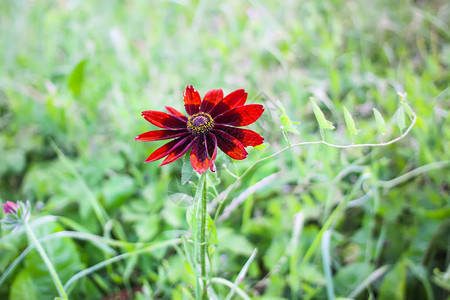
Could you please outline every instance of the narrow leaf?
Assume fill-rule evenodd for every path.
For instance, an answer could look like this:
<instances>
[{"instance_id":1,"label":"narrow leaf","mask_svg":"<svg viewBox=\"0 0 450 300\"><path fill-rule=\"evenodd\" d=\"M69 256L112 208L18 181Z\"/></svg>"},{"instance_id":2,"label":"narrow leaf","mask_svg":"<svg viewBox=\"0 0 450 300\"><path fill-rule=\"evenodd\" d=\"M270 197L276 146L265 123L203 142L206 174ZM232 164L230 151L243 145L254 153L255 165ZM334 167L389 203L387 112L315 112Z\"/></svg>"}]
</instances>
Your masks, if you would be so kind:
<instances>
[{"instance_id":1,"label":"narrow leaf","mask_svg":"<svg viewBox=\"0 0 450 300\"><path fill-rule=\"evenodd\" d=\"M383 266L374 271L365 279L349 294L347 298L352 299L356 298L360 293L369 287L371 283L378 279L380 277L385 274L385 273L389 268L388 264Z\"/></svg>"},{"instance_id":2,"label":"narrow leaf","mask_svg":"<svg viewBox=\"0 0 450 300\"><path fill-rule=\"evenodd\" d=\"M361 130L357 129L354 121L351 114L346 108L347 107L343 107L344 111L344 116L346 124L347 129L350 135L357 135L360 131Z\"/></svg>"},{"instance_id":3,"label":"narrow leaf","mask_svg":"<svg viewBox=\"0 0 450 300\"><path fill-rule=\"evenodd\" d=\"M373 111L376 122L377 127L378 131L381 135L384 135L386 132L386 124L380 112L375 108L373 108Z\"/></svg>"},{"instance_id":4,"label":"narrow leaf","mask_svg":"<svg viewBox=\"0 0 450 300\"><path fill-rule=\"evenodd\" d=\"M404 131L403 130L406 126L405 115L405 111L403 107L404 106L400 106L397 110L396 114L397 124L398 128L399 126L400 131Z\"/></svg>"},{"instance_id":5,"label":"narrow leaf","mask_svg":"<svg viewBox=\"0 0 450 300\"><path fill-rule=\"evenodd\" d=\"M68 83L68 88L71 90L74 95L77 95L81 93L84 76L85 65L87 61L86 59L81 61L75 66L75 67L70 75Z\"/></svg>"},{"instance_id":6,"label":"narrow leaf","mask_svg":"<svg viewBox=\"0 0 450 300\"><path fill-rule=\"evenodd\" d=\"M234 282L233 288L230 291L225 299L226 300L231 300L238 287L239 283L241 283L245 277L246 274L251 264L255 258L257 253L257 248L255 248L253 252L239 273Z\"/></svg>"},{"instance_id":7,"label":"narrow leaf","mask_svg":"<svg viewBox=\"0 0 450 300\"><path fill-rule=\"evenodd\" d=\"M277 101L276 104L277 106L281 124L282 124L281 129L287 132L290 132L295 134L299 134L299 133L298 129L293 126L300 123L296 121L292 121L287 114L286 110L280 101Z\"/></svg>"},{"instance_id":8,"label":"narrow leaf","mask_svg":"<svg viewBox=\"0 0 450 300\"><path fill-rule=\"evenodd\" d=\"M329 121L325 118L325 116L320 108L317 104L314 98L311 97L310 100L311 101L315 117L321 129L327 129L331 130L335 129L334 125Z\"/></svg>"},{"instance_id":9,"label":"narrow leaf","mask_svg":"<svg viewBox=\"0 0 450 300\"><path fill-rule=\"evenodd\" d=\"M406 265L402 260L391 270L389 272L384 278L382 283L380 287L378 299L382 300L397 299L406 299L405 297L406 291L405 293L407 274L406 269Z\"/></svg>"},{"instance_id":10,"label":"narrow leaf","mask_svg":"<svg viewBox=\"0 0 450 300\"><path fill-rule=\"evenodd\" d=\"M327 298L330 299L334 300L335 298L333 280L331 269L330 243L331 237L331 232L330 230L326 230L323 234L321 244L322 260L325 276L327 280L326 282Z\"/></svg>"},{"instance_id":11,"label":"narrow leaf","mask_svg":"<svg viewBox=\"0 0 450 300\"><path fill-rule=\"evenodd\" d=\"M183 163L181 173L181 184L183 185L187 183L193 174L194 172L193 168L191 165L189 160L185 158L183 159Z\"/></svg>"},{"instance_id":12,"label":"narrow leaf","mask_svg":"<svg viewBox=\"0 0 450 300\"><path fill-rule=\"evenodd\" d=\"M413 119L415 114L414 113L412 109L408 103L406 99L406 93L399 93L397 94L401 96L400 102L403 107L405 111L408 115L411 120Z\"/></svg>"}]
</instances>

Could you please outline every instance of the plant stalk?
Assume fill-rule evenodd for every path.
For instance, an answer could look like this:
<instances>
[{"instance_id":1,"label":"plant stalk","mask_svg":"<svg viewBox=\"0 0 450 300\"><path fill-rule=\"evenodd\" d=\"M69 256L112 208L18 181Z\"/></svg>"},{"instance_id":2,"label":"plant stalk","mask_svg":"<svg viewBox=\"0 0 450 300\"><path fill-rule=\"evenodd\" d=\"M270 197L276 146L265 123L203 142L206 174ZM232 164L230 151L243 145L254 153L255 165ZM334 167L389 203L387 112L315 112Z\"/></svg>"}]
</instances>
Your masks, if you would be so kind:
<instances>
[{"instance_id":1,"label":"plant stalk","mask_svg":"<svg viewBox=\"0 0 450 300\"><path fill-rule=\"evenodd\" d=\"M44 262L51 276L59 295L62 299L68 300L68 297L66 293L59 277L54 267L49 258L30 227L27 221L24 221L23 224L24 227L30 240L31 240Z\"/></svg>"},{"instance_id":2,"label":"plant stalk","mask_svg":"<svg viewBox=\"0 0 450 300\"><path fill-rule=\"evenodd\" d=\"M199 241L200 239L200 260L201 270L202 286L203 290L202 295L202 299L208 299L207 288L207 283L208 285L206 273L206 260L208 248L206 233L206 229L207 207L207 184L206 180L204 181L201 199L201 206L200 210L201 214L200 230L199 232L200 236Z\"/></svg>"}]
</instances>

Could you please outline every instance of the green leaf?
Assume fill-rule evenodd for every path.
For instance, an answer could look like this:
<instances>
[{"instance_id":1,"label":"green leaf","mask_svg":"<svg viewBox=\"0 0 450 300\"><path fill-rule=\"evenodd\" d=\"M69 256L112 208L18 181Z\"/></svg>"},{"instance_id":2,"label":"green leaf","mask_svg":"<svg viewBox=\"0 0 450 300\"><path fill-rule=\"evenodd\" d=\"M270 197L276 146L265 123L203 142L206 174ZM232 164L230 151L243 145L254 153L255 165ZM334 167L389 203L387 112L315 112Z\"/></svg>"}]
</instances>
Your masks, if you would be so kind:
<instances>
[{"instance_id":1,"label":"green leaf","mask_svg":"<svg viewBox=\"0 0 450 300\"><path fill-rule=\"evenodd\" d=\"M13 287L11 290L11 299L20 299L43 300L52 299L58 295L57 291L46 266L38 252L33 249L27 256L25 260L25 265L21 272L14 278ZM50 239L42 243L43 248L52 263L62 282L66 281L77 272L85 267L81 262L75 243L69 238ZM63 228L56 223L48 223L32 228L37 237L40 238L51 233L63 230ZM78 295L74 290L73 299Z\"/></svg>"},{"instance_id":2,"label":"green leaf","mask_svg":"<svg viewBox=\"0 0 450 300\"><path fill-rule=\"evenodd\" d=\"M218 228L217 233L218 238L220 246L235 254L240 255L249 256L253 251L254 247L244 236L234 233L232 229L228 228Z\"/></svg>"},{"instance_id":3,"label":"green leaf","mask_svg":"<svg viewBox=\"0 0 450 300\"><path fill-rule=\"evenodd\" d=\"M357 135L360 131L360 130L356 128L355 123L350 113L346 108L345 106L343 107L344 111L344 116L346 124L347 129L350 135Z\"/></svg>"},{"instance_id":4,"label":"green leaf","mask_svg":"<svg viewBox=\"0 0 450 300\"><path fill-rule=\"evenodd\" d=\"M30 273L25 270L23 270L15 277L10 290L10 300L25 300L23 299L32 300L37 300L41 299L38 294L35 287Z\"/></svg>"},{"instance_id":5,"label":"green leaf","mask_svg":"<svg viewBox=\"0 0 450 300\"><path fill-rule=\"evenodd\" d=\"M407 271L406 264L402 261L397 263L395 267L386 275L381 285L380 290L379 298L377 298L381 300L400 299L405 299L406 293L405 294L406 282L406 269Z\"/></svg>"},{"instance_id":6,"label":"green leaf","mask_svg":"<svg viewBox=\"0 0 450 300\"><path fill-rule=\"evenodd\" d=\"M106 206L108 208L115 208L121 206L128 198L134 194L135 190L135 185L134 181L130 176L126 175L117 175L108 179L105 183L102 188L102 193L104 197Z\"/></svg>"},{"instance_id":7,"label":"green leaf","mask_svg":"<svg viewBox=\"0 0 450 300\"><path fill-rule=\"evenodd\" d=\"M299 274L299 277L305 281L307 281L317 285L325 286L326 284L326 279L324 276L322 271L317 268L319 267L313 264L304 264L303 266L299 266L298 269L297 273ZM291 278L291 280L298 280L298 278Z\"/></svg>"},{"instance_id":8,"label":"green leaf","mask_svg":"<svg viewBox=\"0 0 450 300\"><path fill-rule=\"evenodd\" d=\"M321 248L323 267L326 279L327 279L326 287L328 300L329 299L335 299L335 295L333 283L333 278L331 269L332 269L331 263L330 246L331 234L331 230L327 230L323 233L321 241Z\"/></svg>"},{"instance_id":9,"label":"green leaf","mask_svg":"<svg viewBox=\"0 0 450 300\"><path fill-rule=\"evenodd\" d=\"M195 219L196 221L195 214L194 206L191 206L187 208L186 213L186 221L189 225L190 228L194 228L195 224Z\"/></svg>"},{"instance_id":10,"label":"green leaf","mask_svg":"<svg viewBox=\"0 0 450 300\"><path fill-rule=\"evenodd\" d=\"M412 260L406 259L405 259L407 267L412 273L422 284L425 289L427 295L427 299L434 299L434 298L431 285L429 278L428 271L422 264L415 264Z\"/></svg>"},{"instance_id":11,"label":"green leaf","mask_svg":"<svg viewBox=\"0 0 450 300\"><path fill-rule=\"evenodd\" d=\"M415 114L414 113L412 109L408 103L406 99L406 93L402 94L403 93L398 93L400 96L401 97L400 102L403 107L405 111L408 115L410 119L413 119Z\"/></svg>"},{"instance_id":12,"label":"green leaf","mask_svg":"<svg viewBox=\"0 0 450 300\"><path fill-rule=\"evenodd\" d=\"M146 217L137 222L134 227L136 233L139 238L139 241L149 241L156 235L157 235L160 229L161 216L157 214L153 214Z\"/></svg>"},{"instance_id":13,"label":"green leaf","mask_svg":"<svg viewBox=\"0 0 450 300\"><path fill-rule=\"evenodd\" d=\"M88 60L84 59L77 64L70 75L68 83L68 87L72 92L75 96L81 93L83 81L84 79L84 74L85 66L87 61Z\"/></svg>"},{"instance_id":14,"label":"green leaf","mask_svg":"<svg viewBox=\"0 0 450 300\"><path fill-rule=\"evenodd\" d=\"M320 108L317 104L314 98L311 97L310 99L313 109L315 117L321 129L327 129L331 130L335 129L335 126L329 121L325 118L325 116Z\"/></svg>"},{"instance_id":15,"label":"green leaf","mask_svg":"<svg viewBox=\"0 0 450 300\"><path fill-rule=\"evenodd\" d=\"M375 108L373 108L373 111L376 122L377 127L379 134L384 135L386 132L386 124L380 112Z\"/></svg>"},{"instance_id":16,"label":"green leaf","mask_svg":"<svg viewBox=\"0 0 450 300\"><path fill-rule=\"evenodd\" d=\"M347 295L357 287L363 280L369 276L373 269L371 265L367 263L361 262L352 263L347 265L340 268L334 276L335 290L336 294L343 295Z\"/></svg>"},{"instance_id":17,"label":"green leaf","mask_svg":"<svg viewBox=\"0 0 450 300\"><path fill-rule=\"evenodd\" d=\"M397 124L401 132L406 126L405 115L405 111L403 107L404 106L400 106L397 110L396 115Z\"/></svg>"},{"instance_id":18,"label":"green leaf","mask_svg":"<svg viewBox=\"0 0 450 300\"><path fill-rule=\"evenodd\" d=\"M186 158L186 155L184 159L183 158L183 163L181 173L181 181L182 185L186 184L192 176L194 174L194 170L190 163L189 159Z\"/></svg>"},{"instance_id":19,"label":"green leaf","mask_svg":"<svg viewBox=\"0 0 450 300\"><path fill-rule=\"evenodd\" d=\"M281 129L285 131L286 132L290 132L295 134L299 134L299 133L298 129L293 126L300 123L301 122L293 121L291 120L287 114L287 113L284 107L280 101L276 101L276 106L277 106L281 124L282 124Z\"/></svg>"},{"instance_id":20,"label":"green leaf","mask_svg":"<svg viewBox=\"0 0 450 300\"><path fill-rule=\"evenodd\" d=\"M210 245L213 245L218 244L217 229L215 225L213 220L209 214L207 214L206 223L206 232L211 232L209 241Z\"/></svg>"},{"instance_id":21,"label":"green leaf","mask_svg":"<svg viewBox=\"0 0 450 300\"><path fill-rule=\"evenodd\" d=\"M286 244L287 240L285 236L279 235L273 237L268 248L267 248L263 257L263 261L265 266L270 269L271 268L275 267L276 264L286 251Z\"/></svg>"}]
</instances>

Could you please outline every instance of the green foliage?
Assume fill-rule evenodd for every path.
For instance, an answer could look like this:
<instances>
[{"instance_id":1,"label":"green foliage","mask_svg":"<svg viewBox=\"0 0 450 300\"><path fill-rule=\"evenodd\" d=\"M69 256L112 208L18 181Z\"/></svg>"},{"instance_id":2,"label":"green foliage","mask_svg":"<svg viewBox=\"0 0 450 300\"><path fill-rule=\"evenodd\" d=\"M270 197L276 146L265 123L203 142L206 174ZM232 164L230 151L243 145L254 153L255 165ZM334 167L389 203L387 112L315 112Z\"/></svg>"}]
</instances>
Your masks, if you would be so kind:
<instances>
[{"instance_id":1,"label":"green foliage","mask_svg":"<svg viewBox=\"0 0 450 300\"><path fill-rule=\"evenodd\" d=\"M282 125L281 124L281 129L286 132L290 132L295 134L299 134L300 133L298 130L294 125L301 123L296 121L292 121L289 117L286 111L286 110L280 101L277 101L276 105L277 105L280 121Z\"/></svg>"},{"instance_id":2,"label":"green foliage","mask_svg":"<svg viewBox=\"0 0 450 300\"><path fill-rule=\"evenodd\" d=\"M387 130L386 128L386 124L384 120L384 119L379 111L375 108L373 108L373 112L374 114L377 127L379 134L383 135L385 134Z\"/></svg>"},{"instance_id":3,"label":"green foliage","mask_svg":"<svg viewBox=\"0 0 450 300\"><path fill-rule=\"evenodd\" d=\"M46 267L38 251L34 250L29 253L25 259L24 266L15 278L11 286L10 299L18 300L21 299L51 299L58 294ZM69 238L55 239L43 243L43 247L49 257L57 272L63 282L67 280L76 272L84 268L80 258L80 254L77 249L75 243ZM54 223L50 223L33 229L35 233L39 238L53 232L60 231L62 228Z\"/></svg>"},{"instance_id":4,"label":"green foliage","mask_svg":"<svg viewBox=\"0 0 450 300\"><path fill-rule=\"evenodd\" d=\"M85 66L87 60L81 60L75 67L69 77L68 86L69 90L71 90L74 95L79 95L81 92L84 78Z\"/></svg>"},{"instance_id":5,"label":"green foliage","mask_svg":"<svg viewBox=\"0 0 450 300\"><path fill-rule=\"evenodd\" d=\"M314 98L310 98L310 101L312 105L315 117L321 129L327 129L331 130L335 129L335 126L331 122L327 120L324 114L320 108L317 104Z\"/></svg>"},{"instance_id":6,"label":"green foliage","mask_svg":"<svg viewBox=\"0 0 450 300\"><path fill-rule=\"evenodd\" d=\"M188 228L196 226L193 201L198 182L188 158L159 168L157 162L145 164L145 158L163 142L142 143L132 140L137 134L155 129L139 116L142 110L163 110L164 104L183 111L182 90L188 84L193 84L203 96L210 88L223 88L225 93L244 87L249 95L247 103L263 103L265 110L262 119L249 127L265 136L265 144L248 149L248 159L234 162L218 150L216 173L208 182L210 246L212 276L231 282L231 287L213 282L219 300L227 296L243 266L247 267L245 277L236 285L252 299L327 299L327 285L337 299L347 297L358 299L445 299L448 295L450 191L449 164L450 133L449 118L450 76L449 7L446 1L283 1L227 1L220 4L206 1L8 1L0 1L0 201L30 200L33 205L31 220L52 220L32 227L41 239L65 229L82 237L58 236L42 242L64 284L79 272L110 259L118 259L75 281L70 290L71 299L117 298L126 293L129 299L189 299L194 295L193 234ZM53 299L57 293L39 255L33 250L20 256L28 244L23 232L0 231L0 279L0 299ZM417 122L405 138L389 146L337 149L321 144L293 147L266 160L261 160L295 143L322 141L342 145L387 142L403 134L417 115ZM183 236L184 241L147 252L144 247ZM333 232L326 249L329 256L323 259L320 244L325 229ZM245 264L256 247L259 251L249 266ZM7 270L16 261L14 271Z\"/></svg>"},{"instance_id":7,"label":"green foliage","mask_svg":"<svg viewBox=\"0 0 450 300\"><path fill-rule=\"evenodd\" d=\"M346 107L343 107L344 111L344 116L347 129L350 135L354 135L358 134L361 130L357 129L355 123L351 114L347 109Z\"/></svg>"},{"instance_id":8,"label":"green foliage","mask_svg":"<svg viewBox=\"0 0 450 300\"><path fill-rule=\"evenodd\" d=\"M405 288L406 290L406 264L401 261L387 274L382 283L380 289L380 296L379 294L380 299L406 299Z\"/></svg>"},{"instance_id":9,"label":"green foliage","mask_svg":"<svg viewBox=\"0 0 450 300\"><path fill-rule=\"evenodd\" d=\"M26 271L18 274L15 278L13 283L11 287L10 299L18 300L23 299L37 300L42 299L39 295L39 291L37 291L33 282L32 276L32 272L26 272ZM48 281L43 284L51 284L51 280L49 283Z\"/></svg>"}]
</instances>

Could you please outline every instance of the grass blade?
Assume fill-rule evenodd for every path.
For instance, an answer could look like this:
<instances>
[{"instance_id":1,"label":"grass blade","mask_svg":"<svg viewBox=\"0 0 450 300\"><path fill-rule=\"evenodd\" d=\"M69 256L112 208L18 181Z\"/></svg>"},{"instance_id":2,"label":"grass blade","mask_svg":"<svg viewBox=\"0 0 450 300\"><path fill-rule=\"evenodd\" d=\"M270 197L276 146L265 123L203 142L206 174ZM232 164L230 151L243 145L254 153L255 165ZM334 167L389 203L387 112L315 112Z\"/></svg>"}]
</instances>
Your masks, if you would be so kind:
<instances>
[{"instance_id":1,"label":"grass blade","mask_svg":"<svg viewBox=\"0 0 450 300\"><path fill-rule=\"evenodd\" d=\"M322 242L321 246L322 254L323 267L326 279L326 285L327 295L329 300L333 300L335 299L333 283L333 279L331 269L330 245L331 231L331 230L327 230L323 233L322 238Z\"/></svg>"},{"instance_id":2,"label":"grass blade","mask_svg":"<svg viewBox=\"0 0 450 300\"><path fill-rule=\"evenodd\" d=\"M238 287L238 284L242 282L247 272L250 265L253 261L256 256L257 252L257 248L255 248L253 252L237 276L233 286L230 291L225 300L231 300L235 292Z\"/></svg>"}]
</instances>

